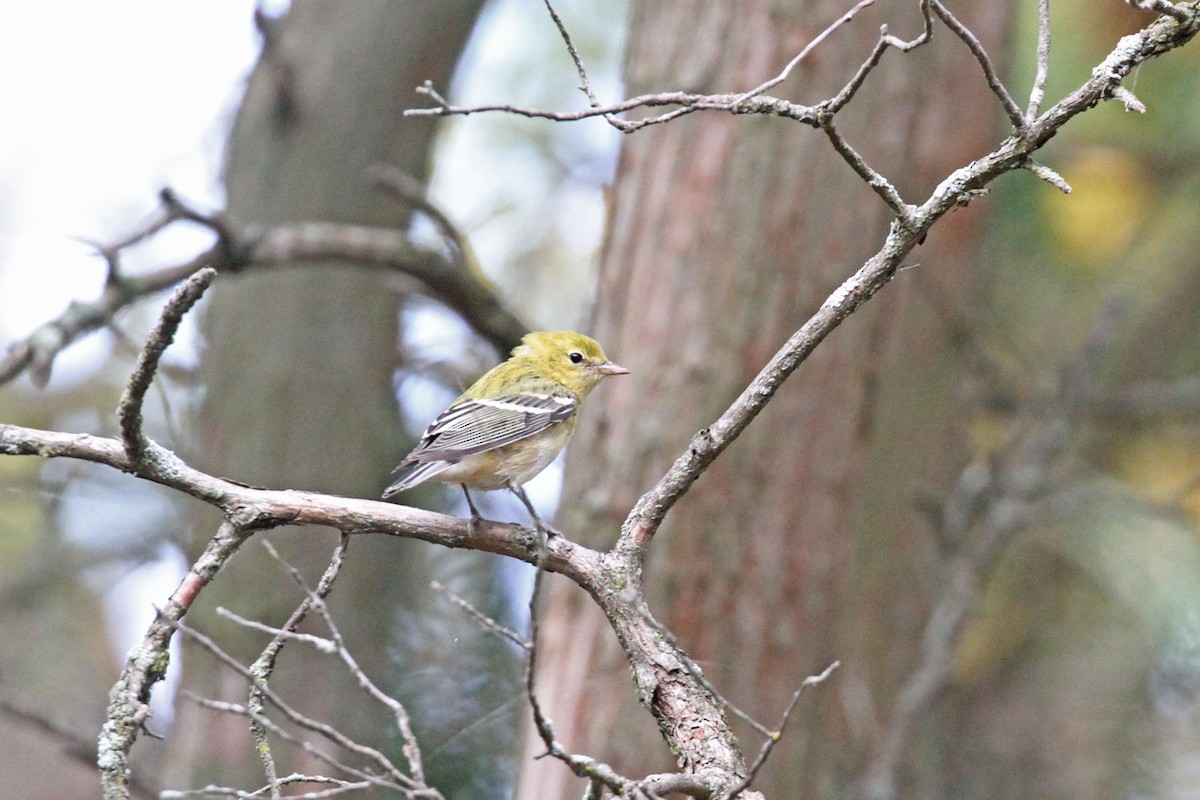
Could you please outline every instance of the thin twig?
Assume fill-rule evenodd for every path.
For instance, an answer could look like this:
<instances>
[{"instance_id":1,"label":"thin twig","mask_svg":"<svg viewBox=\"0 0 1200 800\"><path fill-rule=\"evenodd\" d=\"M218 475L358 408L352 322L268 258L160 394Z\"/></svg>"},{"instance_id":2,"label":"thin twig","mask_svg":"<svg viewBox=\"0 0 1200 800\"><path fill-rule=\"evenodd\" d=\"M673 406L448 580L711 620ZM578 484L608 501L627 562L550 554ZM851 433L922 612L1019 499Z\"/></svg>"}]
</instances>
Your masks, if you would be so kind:
<instances>
[{"instance_id":1,"label":"thin twig","mask_svg":"<svg viewBox=\"0 0 1200 800\"><path fill-rule=\"evenodd\" d=\"M990 57L976 36L962 23L938 0L931 0L931 6L940 19L963 41L980 66L989 87L999 100L1014 127L1019 130L1025 127L1026 121L1020 109L1002 81Z\"/></svg>"},{"instance_id":2,"label":"thin twig","mask_svg":"<svg viewBox=\"0 0 1200 800\"><path fill-rule=\"evenodd\" d=\"M998 177L1024 165L1026 159L1054 136L1069 120L1111 95L1113 88L1137 66L1187 42L1200 31L1200 13L1185 26L1161 18L1138 33L1123 38L1085 82L1029 124L1020 137L1009 137L990 153L951 173L913 214L913 221L907 229L893 225L880 249L830 295L819 310L792 335L739 396L713 424L695 434L684 451L657 483L640 498L625 520L615 550L644 559L648 545L667 514L703 472L752 421L788 377L839 324L889 282L902 265L905 257L938 219L959 205L963 197L982 189ZM938 0L931 0L933 10L941 15L944 9ZM1025 124L1018 108L1017 117Z\"/></svg>"},{"instance_id":3,"label":"thin twig","mask_svg":"<svg viewBox=\"0 0 1200 800\"><path fill-rule=\"evenodd\" d=\"M465 268L476 261L470 254L469 240L465 234L443 209L429 199L426 186L420 181L391 164L378 164L371 171L374 182L397 199L411 206L429 219L437 227L452 253L459 261L461 266Z\"/></svg>"},{"instance_id":4,"label":"thin twig","mask_svg":"<svg viewBox=\"0 0 1200 800\"><path fill-rule=\"evenodd\" d=\"M881 35L867 58L859 67L855 74L838 93L821 104L821 108L835 114L850 102L864 83L868 75L879 63L883 54L889 47L885 36ZM886 25L881 29L886 31Z\"/></svg>"},{"instance_id":5,"label":"thin twig","mask_svg":"<svg viewBox=\"0 0 1200 800\"><path fill-rule=\"evenodd\" d=\"M367 760L396 782L410 790L427 789L401 771L379 750L356 741L332 726L304 715L284 700L272 689L253 675L248 668L240 663L208 636L178 621L168 621L167 624L199 645L227 667L260 689L265 700L269 702L293 723L321 736L334 744Z\"/></svg>"},{"instance_id":6,"label":"thin twig","mask_svg":"<svg viewBox=\"0 0 1200 800\"><path fill-rule=\"evenodd\" d=\"M546 4L572 56L589 100L589 108L572 112L557 112L505 104L482 105L467 107L453 106L427 81L415 91L428 97L436 104L431 108L405 110L405 116L435 116L466 115L485 112L501 112L556 121L576 121L602 116L609 124L627 134L648 126L659 125L700 110L718 110L737 114L762 113L783 116L814 125L811 109L774 98L762 98L762 93L787 79L794 68L832 33L853 19L856 14L876 0L862 0L828 26L802 49L779 74L748 92L703 95L679 92L649 94L602 106L591 91L583 65L560 18L547 0ZM907 42L882 32L879 52L891 46L906 51L928 42L932 32L929 0L920 0L925 29L916 39ZM665 105L680 106L674 110L655 116L634 120L622 120L617 115L636 109L660 107ZM828 100L824 105L831 111L842 107L852 91L841 102L833 105ZM858 83L870 72L868 68L859 72ZM750 105L755 100L765 101Z\"/></svg>"},{"instance_id":7,"label":"thin twig","mask_svg":"<svg viewBox=\"0 0 1200 800\"><path fill-rule=\"evenodd\" d=\"M312 606L311 596L306 591L306 596L247 671L256 678L249 688L247 706L250 711L250 731L255 742L255 750L262 762L268 785L272 787L272 799L280 796L276 781L276 767L267 731L257 720L262 714L265 702L261 687L266 685L274 669L277 658L290 634L294 633ZM319 583L318 590L321 599L328 594L343 564L350 537L343 534ZM263 540L263 546L271 556L296 578L298 573L292 565L286 562L268 540Z\"/></svg>"},{"instance_id":8,"label":"thin twig","mask_svg":"<svg viewBox=\"0 0 1200 800\"><path fill-rule=\"evenodd\" d=\"M908 52L929 42L932 37L932 27L931 0L920 0L919 4L922 17L923 28L920 34L912 40L904 40L889 34L886 29L881 30L881 37L887 40L889 45L903 52Z\"/></svg>"},{"instance_id":9,"label":"thin twig","mask_svg":"<svg viewBox=\"0 0 1200 800\"><path fill-rule=\"evenodd\" d=\"M266 633L285 641L297 641L311 646L320 652L327 654L336 654L336 644L330 640L316 635L270 626L259 621L245 618L224 607L218 606L215 610L216 614L221 617L251 630Z\"/></svg>"},{"instance_id":10,"label":"thin twig","mask_svg":"<svg viewBox=\"0 0 1200 800\"><path fill-rule=\"evenodd\" d=\"M416 782L423 785L426 781L422 757L418 741L412 729L411 718L402 703L381 690L367 675L347 647L340 631L328 609L323 597L309 590L309 596L312 605L328 628L336 648L336 652L362 689L374 700L390 711L404 742L402 750L409 764L410 773ZM297 570L294 575L303 587L302 577ZM349 538L343 533L343 540Z\"/></svg>"},{"instance_id":11,"label":"thin twig","mask_svg":"<svg viewBox=\"0 0 1200 800\"><path fill-rule=\"evenodd\" d=\"M1072 188L1068 182L1056 171L1030 158L1022 165L1030 172L1065 194L1071 194Z\"/></svg>"},{"instance_id":12,"label":"thin twig","mask_svg":"<svg viewBox=\"0 0 1200 800\"><path fill-rule=\"evenodd\" d=\"M572 59L581 82L580 89L587 97L591 106L596 108L600 105L590 86L589 80L581 58L571 39L570 35L558 14L549 0L544 0L545 5L563 40L568 52Z\"/></svg>"},{"instance_id":13,"label":"thin twig","mask_svg":"<svg viewBox=\"0 0 1200 800\"><path fill-rule=\"evenodd\" d=\"M305 599L289 621L289 628L294 628L310 609L317 612L329 630L332 638L332 651L338 655L360 686L374 700L389 709L404 741L402 749L408 761L411 775L416 784L423 786L426 782L419 745L412 730L410 717L402 704L381 690L365 673L347 647L338 627L328 609L325 600L343 564L350 537L343 533L340 543L315 590L309 587L300 571L284 559L269 542L263 542L270 553L285 569L294 581L305 594ZM251 691L252 702L255 697L255 690ZM281 646L284 637L276 640ZM318 640L324 645L328 640ZM259 750L265 746L260 741ZM266 739L264 730L262 740Z\"/></svg>"},{"instance_id":14,"label":"thin twig","mask_svg":"<svg viewBox=\"0 0 1200 800\"><path fill-rule=\"evenodd\" d=\"M1025 116L1025 121L1030 122L1037 118L1045 95L1045 91L1049 68L1049 58L1051 42L1049 0L1038 0L1038 22L1039 20L1035 78L1031 91L1029 104Z\"/></svg>"},{"instance_id":15,"label":"thin twig","mask_svg":"<svg viewBox=\"0 0 1200 800\"><path fill-rule=\"evenodd\" d=\"M28 371L36 387L47 386L57 354L85 335L109 326L117 313L141 298L173 287L206 266L222 271L244 271L335 262L352 266L395 271L415 278L427 287L431 295L458 312L482 337L506 352L530 329L501 299L494 285L477 269L462 269L462 259L448 257L442 248L416 246L403 231L386 228L321 221L239 227L217 215L207 216L182 204L174 194L165 191L163 203L171 203L150 227L161 231L163 222L202 221L211 229L219 231L215 245L183 262L142 274L124 275L110 267L110 277L98 299L72 302L60 315L42 324L23 339L12 343L0 357L0 385ZM781 115L802 115L799 108L780 107ZM150 235L148 227L124 240L139 240Z\"/></svg>"},{"instance_id":16,"label":"thin twig","mask_svg":"<svg viewBox=\"0 0 1200 800\"><path fill-rule=\"evenodd\" d=\"M1135 8L1142 10L1165 14L1172 17L1178 21L1185 22L1188 20L1188 12L1167 0L1126 0L1127 4Z\"/></svg>"},{"instance_id":17,"label":"thin twig","mask_svg":"<svg viewBox=\"0 0 1200 800\"><path fill-rule=\"evenodd\" d=\"M335 770L358 779L371 781L373 785L400 792L408 791L405 787L380 775L362 770L345 763L316 746L311 742L296 735L289 730L280 726L264 714L253 715L244 704L225 702L199 696L188 690L183 690L184 697L202 707L224 713L253 719L269 731L273 736L302 750L308 755Z\"/></svg>"},{"instance_id":18,"label":"thin twig","mask_svg":"<svg viewBox=\"0 0 1200 800\"><path fill-rule=\"evenodd\" d=\"M161 358L172 342L184 317L205 292L216 276L216 269L205 268L198 271L177 287L164 307L157 324L149 336L126 386L117 409L117 414L128 460L134 465L141 461L147 440L143 430L142 408L145 395L151 384Z\"/></svg>"},{"instance_id":19,"label":"thin twig","mask_svg":"<svg viewBox=\"0 0 1200 800\"><path fill-rule=\"evenodd\" d=\"M830 677L834 671L840 667L840 662L834 661L821 674L807 676L796 690L787 706L775 731L770 732L744 779L726 793L721 800L733 800L743 791L749 787L767 760L774 748L782 739L784 730L801 697L808 688L820 684Z\"/></svg>"},{"instance_id":20,"label":"thin twig","mask_svg":"<svg viewBox=\"0 0 1200 800\"><path fill-rule=\"evenodd\" d=\"M160 197L160 202L141 225L125 237L110 243L97 243L87 239L80 238L77 240L93 247L103 256L109 258L110 254L115 254L150 238L182 218L177 209L166 203L162 202Z\"/></svg>"},{"instance_id":21,"label":"thin twig","mask_svg":"<svg viewBox=\"0 0 1200 800\"><path fill-rule=\"evenodd\" d=\"M1112 91L1112 97L1120 101L1124 106L1127 111L1135 112L1141 114L1145 114L1147 110L1146 106L1129 90L1122 86L1115 86Z\"/></svg>"},{"instance_id":22,"label":"thin twig","mask_svg":"<svg viewBox=\"0 0 1200 800\"><path fill-rule=\"evenodd\" d=\"M786 80L794 68L802 61L825 39L839 28L853 20L856 14L863 9L874 4L877 0L860 0L857 4L832 23L806 44L804 48L791 60L779 74L749 91L737 96L732 102L731 106L737 106L752 98L760 95Z\"/></svg>"},{"instance_id":23,"label":"thin twig","mask_svg":"<svg viewBox=\"0 0 1200 800\"><path fill-rule=\"evenodd\" d=\"M279 779L278 785L285 786L300 784L323 784L330 785L335 788L288 796L290 800L321 800L375 787L378 783L368 780L352 782L324 776L294 773ZM161 792L159 796L160 800L187 800L187 798L200 798L218 796L225 796L248 800L267 796L268 786L252 792L247 792L239 789L210 785L201 789L183 790L169 790Z\"/></svg>"},{"instance_id":24,"label":"thin twig","mask_svg":"<svg viewBox=\"0 0 1200 800\"><path fill-rule=\"evenodd\" d=\"M501 625L492 618L477 609L468 601L451 591L445 585L435 580L430 583L434 590L441 592L446 596L448 600L471 616L484 629L500 638L515 644L525 650L529 650L531 646L530 642L514 630Z\"/></svg>"},{"instance_id":25,"label":"thin twig","mask_svg":"<svg viewBox=\"0 0 1200 800\"><path fill-rule=\"evenodd\" d=\"M453 106L434 89L431 83L427 81L415 89L416 93L428 97L434 101L434 108L405 109L404 116L441 116L464 115L488 112L499 112L563 122L576 121L621 113L641 108L666 106L670 105L691 106L711 101L712 96L681 92L665 92L642 95L606 105L564 112L502 104L488 104L473 106Z\"/></svg>"},{"instance_id":26,"label":"thin twig","mask_svg":"<svg viewBox=\"0 0 1200 800\"><path fill-rule=\"evenodd\" d=\"M912 227L914 207L906 203L892 184L881 174L872 168L853 147L849 145L837 129L832 114L822 119L821 128L827 135L833 147L875 193L879 195L902 223L906 226Z\"/></svg>"},{"instance_id":27,"label":"thin twig","mask_svg":"<svg viewBox=\"0 0 1200 800\"><path fill-rule=\"evenodd\" d=\"M405 742L402 749L408 761L413 779L420 784L425 784L425 776L419 745L412 730L410 717L401 703L379 689L361 668L347 647L338 627L329 611L325 601L343 564L349 541L349 535L344 533L316 589L310 588L299 570L280 555L271 543L264 540L264 545L270 554L285 570L305 595L304 600L288 621L287 630L292 632L309 610L315 610L330 631L331 641L312 637L322 651L337 654L360 685L372 699L389 709ZM256 708L253 702L255 695L252 690L251 710L261 711L261 697ZM296 637L278 637L272 644L279 643L276 652L285 638L300 638Z\"/></svg>"},{"instance_id":28,"label":"thin twig","mask_svg":"<svg viewBox=\"0 0 1200 800\"><path fill-rule=\"evenodd\" d=\"M892 47L904 52L908 52L929 42L932 37L932 22L929 0L921 0L920 7L923 23L922 32L912 40L903 40L890 34L887 24L880 27L880 35L869 56L859 67L854 75L839 92L819 105L822 110L830 114L835 114L851 101L863 84L868 76L880 62L885 51Z\"/></svg>"},{"instance_id":29,"label":"thin twig","mask_svg":"<svg viewBox=\"0 0 1200 800\"><path fill-rule=\"evenodd\" d=\"M209 230L214 233L216 237L214 266L236 272L244 262L244 245L233 236L228 221L221 213L205 212L195 208L181 198L173 189L166 187L159 191L160 202L164 205L179 219L191 222Z\"/></svg>"},{"instance_id":30,"label":"thin twig","mask_svg":"<svg viewBox=\"0 0 1200 800\"><path fill-rule=\"evenodd\" d=\"M544 572L544 560L540 555L536 562L534 579L529 603L530 627L528 654L525 669L525 688L531 707L536 730L546 748L546 754L563 760L571 767L571 761L556 740L551 722L543 712L536 693L536 674L538 627L537 601L540 595L541 585ZM543 533L540 538L545 542L545 537Z\"/></svg>"},{"instance_id":31,"label":"thin twig","mask_svg":"<svg viewBox=\"0 0 1200 800\"><path fill-rule=\"evenodd\" d=\"M631 133L646 127L653 125L663 124L696 111L715 108L712 104L702 103L694 103L657 116L644 118L630 121L616 120L617 127L624 133Z\"/></svg>"}]
</instances>

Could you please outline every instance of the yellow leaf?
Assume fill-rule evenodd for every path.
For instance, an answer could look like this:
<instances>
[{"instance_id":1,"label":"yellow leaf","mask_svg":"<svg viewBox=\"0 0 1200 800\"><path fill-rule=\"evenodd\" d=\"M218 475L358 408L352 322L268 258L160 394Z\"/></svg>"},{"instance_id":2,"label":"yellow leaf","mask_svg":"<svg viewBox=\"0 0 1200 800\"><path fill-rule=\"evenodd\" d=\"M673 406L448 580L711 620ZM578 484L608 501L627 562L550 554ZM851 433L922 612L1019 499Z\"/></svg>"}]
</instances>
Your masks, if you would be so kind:
<instances>
[{"instance_id":1,"label":"yellow leaf","mask_svg":"<svg viewBox=\"0 0 1200 800\"><path fill-rule=\"evenodd\" d=\"M1043 208L1050 230L1060 247L1073 258L1076 265L1091 268L1102 267L1121 254L1137 231L1149 209L1150 190L1141 166L1130 153L1106 147L1094 146L1083 151L1063 166L1062 172L1074 191L1068 196L1047 187Z\"/></svg>"}]
</instances>

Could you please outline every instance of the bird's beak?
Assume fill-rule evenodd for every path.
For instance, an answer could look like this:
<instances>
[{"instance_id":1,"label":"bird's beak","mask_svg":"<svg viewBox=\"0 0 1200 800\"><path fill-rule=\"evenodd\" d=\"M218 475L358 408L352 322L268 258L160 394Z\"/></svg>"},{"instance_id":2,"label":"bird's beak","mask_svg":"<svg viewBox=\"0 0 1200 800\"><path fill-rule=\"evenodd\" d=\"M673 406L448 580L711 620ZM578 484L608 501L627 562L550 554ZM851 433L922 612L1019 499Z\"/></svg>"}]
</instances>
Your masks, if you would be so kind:
<instances>
[{"instance_id":1,"label":"bird's beak","mask_svg":"<svg viewBox=\"0 0 1200 800\"><path fill-rule=\"evenodd\" d=\"M596 366L596 371L603 375L609 376L629 374L630 370L609 361L607 361Z\"/></svg>"}]
</instances>

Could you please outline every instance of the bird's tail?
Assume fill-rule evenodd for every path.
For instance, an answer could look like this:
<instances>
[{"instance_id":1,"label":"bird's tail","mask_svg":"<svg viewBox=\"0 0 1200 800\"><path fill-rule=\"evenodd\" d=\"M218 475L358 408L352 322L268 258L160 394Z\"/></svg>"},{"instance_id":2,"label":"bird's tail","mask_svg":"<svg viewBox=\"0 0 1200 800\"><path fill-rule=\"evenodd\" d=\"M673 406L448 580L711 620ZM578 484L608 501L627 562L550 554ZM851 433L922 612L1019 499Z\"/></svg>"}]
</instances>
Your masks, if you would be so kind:
<instances>
[{"instance_id":1,"label":"bird's tail","mask_svg":"<svg viewBox=\"0 0 1200 800\"><path fill-rule=\"evenodd\" d=\"M383 499L388 499L433 477L452 466L454 462L442 461L431 461L418 464L385 489L382 495Z\"/></svg>"}]
</instances>

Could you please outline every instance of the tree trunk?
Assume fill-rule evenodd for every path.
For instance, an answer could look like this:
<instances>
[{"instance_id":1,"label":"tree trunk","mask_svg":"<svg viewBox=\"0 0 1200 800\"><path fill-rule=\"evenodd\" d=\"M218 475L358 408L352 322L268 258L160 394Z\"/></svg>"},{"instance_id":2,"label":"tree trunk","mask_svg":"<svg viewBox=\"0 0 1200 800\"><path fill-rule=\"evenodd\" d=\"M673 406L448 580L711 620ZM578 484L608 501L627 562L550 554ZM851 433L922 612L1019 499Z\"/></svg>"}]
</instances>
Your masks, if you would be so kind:
<instances>
[{"instance_id":1,"label":"tree trunk","mask_svg":"<svg viewBox=\"0 0 1200 800\"><path fill-rule=\"evenodd\" d=\"M258 485L377 497L404 450L393 385L404 284L385 274L333 264L221 279L211 294L204 323L206 342L201 369L206 390L200 416L200 468ZM445 87L472 28L482 0L457 3L369 0L350 5L295 0L284 18L267 22L264 50L250 80L227 145L225 175L229 216L240 223L328 220L404 228L409 211L372 186L370 168L385 163L423 180L436 125L431 119L403 119L402 110L420 103L412 88L427 80ZM474 708L447 720L446 685L426 686L469 668L476 675L496 658L484 634L435 649L434 643L459 641L428 608L429 580L436 572L428 546L396 540L357 538L332 598L332 608L357 659L372 678L407 701L432 747L476 720ZM389 720L332 661L294 644L285 649L272 685L311 714L380 746ZM215 719L184 701L178 731L192 731L176 750L174 786L195 786L210 781L255 788L264 782L241 718ZM280 568L252 541L244 549L211 598L248 617L279 625L302 598ZM448 790L466 791L491 766L504 733L493 728L486 741L465 737L484 753L466 760L456 747L426 758L431 782ZM272 540L314 585L338 538L335 531L323 539L273 531ZM210 668L203 653L187 652L187 687L209 696L245 701L245 681ZM221 641L248 663L263 648L265 637L218 628ZM487 596L495 561L465 559L482 596ZM212 535L213 519L205 515L195 530L199 541ZM216 625L205 608L192 611L193 624ZM293 769L282 745L280 775ZM415 618L428 627L413 641ZM482 693L456 689L455 701Z\"/></svg>"},{"instance_id":2,"label":"tree trunk","mask_svg":"<svg viewBox=\"0 0 1200 800\"><path fill-rule=\"evenodd\" d=\"M772 728L799 682L839 658L844 665L836 680L809 695L756 787L774 797L842 797L871 747L876 716L913 660L931 590L922 577L937 560L929 535L911 506L914 491L944 485L963 443L954 423L952 358L936 314L921 304L915 282L935 287L939 302L954 303L969 290L976 214L968 209L940 226L919 256L920 264L831 336L667 518L646 575L651 607L730 700ZM630 136L620 161L594 331L614 359L633 370L631 379L600 391L570 450L560 526L589 545L608 547L624 514L674 460L694 432L713 421L785 340L876 247L886 231L887 209L830 147L824 135L783 120L696 114ZM892 52L838 122L842 131L872 165L894 179L909 202L922 200L938 178L997 138L999 114L980 82L959 80L975 69L960 44L939 32L940 41L907 57ZM701 92L745 90L770 77L846 6L826 1L785 9L776 3L634 3L627 69L629 94L672 89ZM633 776L674 767L649 715L637 708L619 648L601 615L580 594L560 586L546 601L540 689L561 740ZM800 103L833 94L866 57L884 20L896 35L912 37L919 23L906 7L887 13L867 11L824 43L787 82L771 91ZM571 797L566 770L547 759L526 764L518 797ZM976 1L956 10L992 49L1002 51L1009 13ZM743 747L752 757L761 740L743 730Z\"/></svg>"}]
</instances>

